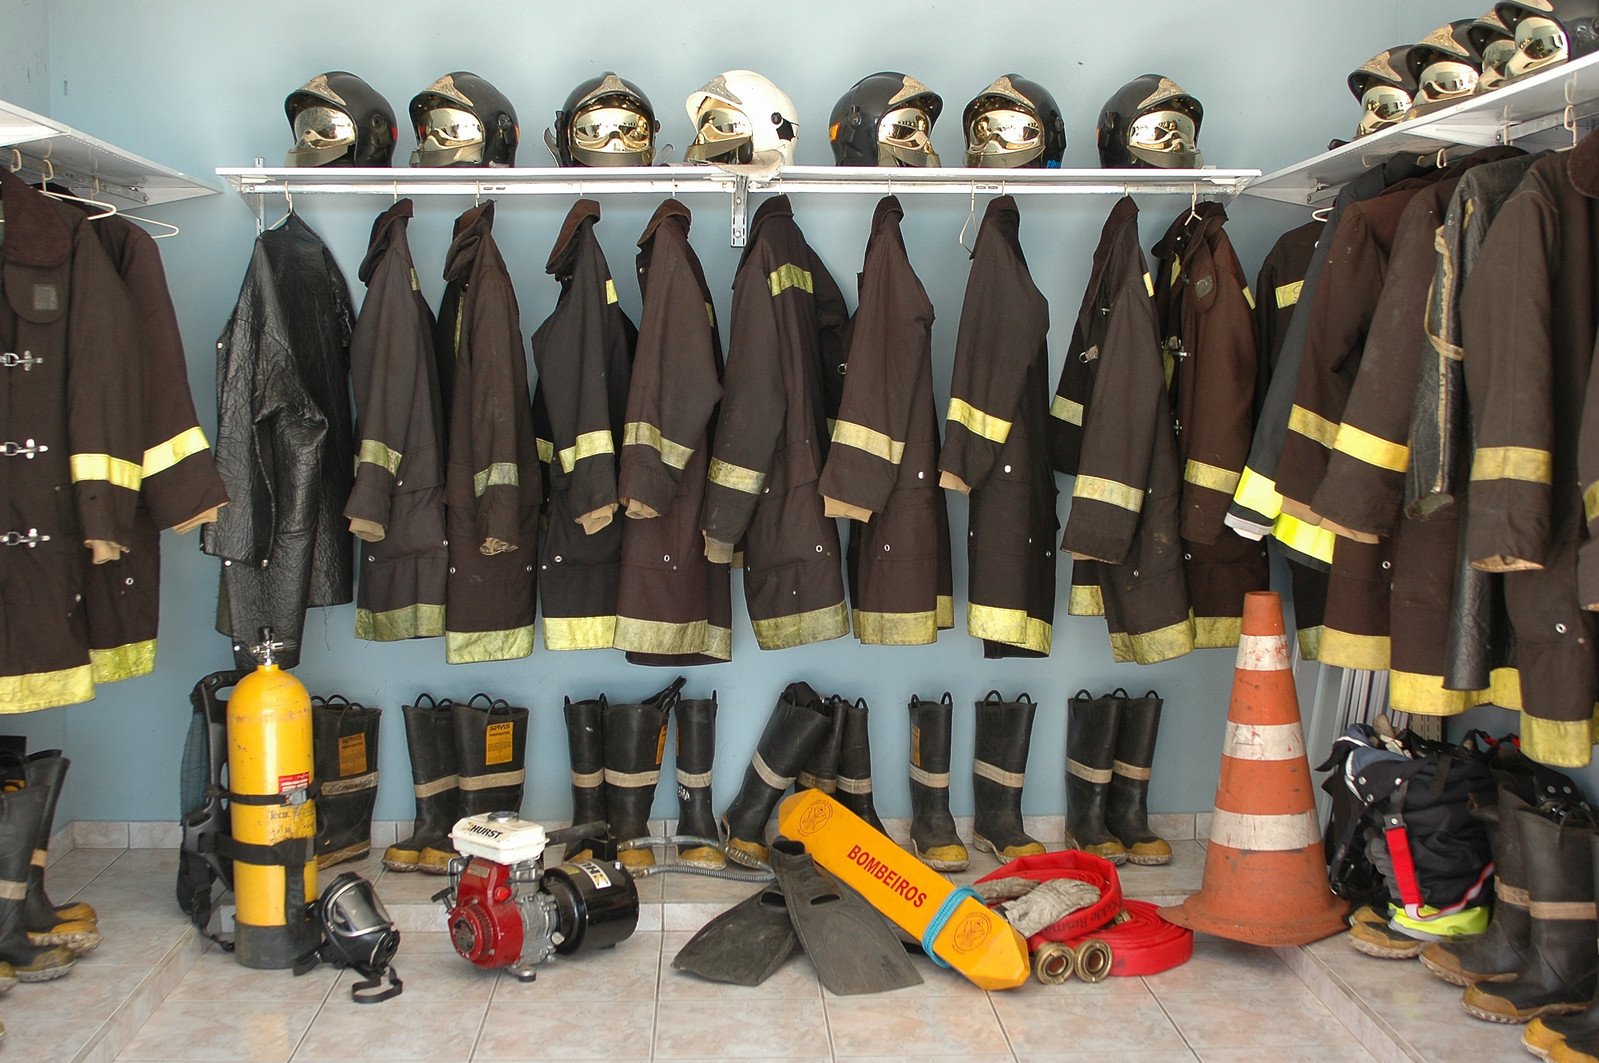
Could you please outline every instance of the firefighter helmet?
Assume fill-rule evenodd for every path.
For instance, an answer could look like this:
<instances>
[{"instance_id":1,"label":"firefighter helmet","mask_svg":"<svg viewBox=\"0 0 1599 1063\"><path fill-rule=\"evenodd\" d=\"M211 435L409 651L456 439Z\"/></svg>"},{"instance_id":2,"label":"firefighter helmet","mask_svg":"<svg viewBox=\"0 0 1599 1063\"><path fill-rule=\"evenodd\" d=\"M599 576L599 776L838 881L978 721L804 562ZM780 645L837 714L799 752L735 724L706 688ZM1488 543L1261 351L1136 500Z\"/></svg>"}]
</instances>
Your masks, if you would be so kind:
<instances>
[{"instance_id":1,"label":"firefighter helmet","mask_svg":"<svg viewBox=\"0 0 1599 1063\"><path fill-rule=\"evenodd\" d=\"M931 141L931 133L942 108L942 98L912 76L897 72L878 72L860 80L836 102L829 120L829 139L837 165L927 167L941 164Z\"/></svg>"},{"instance_id":2,"label":"firefighter helmet","mask_svg":"<svg viewBox=\"0 0 1599 1063\"><path fill-rule=\"evenodd\" d=\"M285 98L285 112L297 139L287 154L285 166L349 166L390 167L397 136L396 120L390 104L363 79L347 71L330 71L317 76Z\"/></svg>"},{"instance_id":3,"label":"firefighter helmet","mask_svg":"<svg viewBox=\"0 0 1599 1063\"><path fill-rule=\"evenodd\" d=\"M409 110L419 143L411 156L411 166L514 166L519 137L519 126L515 110L505 96L487 80L468 72L456 72L444 75L412 99Z\"/></svg>"},{"instance_id":4,"label":"firefighter helmet","mask_svg":"<svg viewBox=\"0 0 1599 1063\"><path fill-rule=\"evenodd\" d=\"M998 78L968 103L963 114L966 165L976 167L1014 168L1029 167L1060 167L1066 145L1066 130L1063 116L1053 96L1040 83L1009 73Z\"/></svg>"},{"instance_id":5,"label":"firefighter helmet","mask_svg":"<svg viewBox=\"0 0 1599 1063\"><path fill-rule=\"evenodd\" d=\"M1515 37L1515 51L1504 68L1508 79L1513 79L1599 50L1599 0L1501 0L1494 9Z\"/></svg>"},{"instance_id":6,"label":"firefighter helmet","mask_svg":"<svg viewBox=\"0 0 1599 1063\"><path fill-rule=\"evenodd\" d=\"M1468 31L1468 40L1478 59L1481 73L1478 84L1478 92L1488 92L1500 86L1507 76L1506 69L1510 60L1516 53L1515 35L1494 10L1474 20Z\"/></svg>"},{"instance_id":7,"label":"firefighter helmet","mask_svg":"<svg viewBox=\"0 0 1599 1063\"><path fill-rule=\"evenodd\" d=\"M695 139L685 152L687 161L769 167L792 164L798 132L797 112L790 97L762 74L740 69L723 72L689 95L684 104L695 129Z\"/></svg>"},{"instance_id":8,"label":"firefighter helmet","mask_svg":"<svg viewBox=\"0 0 1599 1063\"><path fill-rule=\"evenodd\" d=\"M1365 62L1348 76L1349 90L1363 106L1363 114L1355 134L1357 139L1403 120L1414 102L1417 86L1409 70L1407 56L1413 46L1405 45L1384 50Z\"/></svg>"},{"instance_id":9,"label":"firefighter helmet","mask_svg":"<svg viewBox=\"0 0 1599 1063\"><path fill-rule=\"evenodd\" d=\"M556 113L553 129L546 132L546 141L560 166L649 166L655 156L655 136L660 126L648 97L635 85L608 71L578 85Z\"/></svg>"},{"instance_id":10,"label":"firefighter helmet","mask_svg":"<svg viewBox=\"0 0 1599 1063\"><path fill-rule=\"evenodd\" d=\"M1481 73L1481 56L1472 45L1470 32L1476 20L1464 18L1439 27L1411 48L1407 56L1408 69L1418 88L1411 114L1470 96L1476 92Z\"/></svg>"},{"instance_id":11,"label":"firefighter helmet","mask_svg":"<svg viewBox=\"0 0 1599 1063\"><path fill-rule=\"evenodd\" d=\"M1203 108L1200 102L1167 77L1156 74L1144 74L1123 86L1103 106L1097 128L1097 141L1101 166L1107 168L1198 168L1204 164L1198 138L1203 119Z\"/></svg>"}]
</instances>

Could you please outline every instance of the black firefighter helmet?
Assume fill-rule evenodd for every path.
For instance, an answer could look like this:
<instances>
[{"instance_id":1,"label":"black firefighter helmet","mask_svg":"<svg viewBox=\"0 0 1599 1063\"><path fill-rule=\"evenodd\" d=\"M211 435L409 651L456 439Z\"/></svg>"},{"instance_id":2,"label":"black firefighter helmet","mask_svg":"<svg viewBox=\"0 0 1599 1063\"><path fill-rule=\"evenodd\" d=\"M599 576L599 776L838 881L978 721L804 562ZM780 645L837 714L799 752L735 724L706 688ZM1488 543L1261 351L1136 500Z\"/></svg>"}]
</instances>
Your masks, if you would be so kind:
<instances>
[{"instance_id":1,"label":"black firefighter helmet","mask_svg":"<svg viewBox=\"0 0 1599 1063\"><path fill-rule=\"evenodd\" d=\"M968 103L963 114L966 165L972 167L1015 168L1055 168L1061 165L1067 141L1064 118L1052 94L1040 84L1016 74L1006 74L999 77Z\"/></svg>"},{"instance_id":2,"label":"black firefighter helmet","mask_svg":"<svg viewBox=\"0 0 1599 1063\"><path fill-rule=\"evenodd\" d=\"M1355 135L1357 139L1404 120L1414 102L1418 86L1409 71L1408 54L1414 46L1404 45L1386 49L1370 58L1348 76L1347 82L1351 93L1362 105L1363 113Z\"/></svg>"},{"instance_id":3,"label":"black firefighter helmet","mask_svg":"<svg viewBox=\"0 0 1599 1063\"><path fill-rule=\"evenodd\" d=\"M1496 12L1514 36L1515 49L1504 68L1508 80L1599 51L1599 0L1502 0L1494 6Z\"/></svg>"},{"instance_id":4,"label":"black firefighter helmet","mask_svg":"<svg viewBox=\"0 0 1599 1063\"><path fill-rule=\"evenodd\" d=\"M1204 113L1201 102L1164 75L1148 73L1128 82L1107 100L1101 112L1097 128L1097 142L1101 166L1105 168L1198 168L1204 164L1198 141Z\"/></svg>"},{"instance_id":5,"label":"black firefighter helmet","mask_svg":"<svg viewBox=\"0 0 1599 1063\"><path fill-rule=\"evenodd\" d=\"M1461 19L1439 27L1412 47L1407 56L1408 70L1419 87L1412 112L1425 107L1432 107L1471 96L1476 92L1481 75L1482 56L1473 43L1471 33L1477 19Z\"/></svg>"},{"instance_id":6,"label":"black firefighter helmet","mask_svg":"<svg viewBox=\"0 0 1599 1063\"><path fill-rule=\"evenodd\" d=\"M411 165L422 167L459 166L513 166L520 133L516 112L506 97L488 81L470 72L453 72L438 79L412 99L409 110L419 143L411 156Z\"/></svg>"},{"instance_id":7,"label":"black firefighter helmet","mask_svg":"<svg viewBox=\"0 0 1599 1063\"><path fill-rule=\"evenodd\" d=\"M648 97L635 84L608 71L577 85L556 113L553 128L546 131L544 140L560 166L647 166L652 164L656 154L655 137L661 127Z\"/></svg>"},{"instance_id":8,"label":"black firefighter helmet","mask_svg":"<svg viewBox=\"0 0 1599 1063\"><path fill-rule=\"evenodd\" d=\"M1506 68L1510 60L1516 53L1515 36L1495 11L1490 11L1473 21L1468 31L1468 41L1477 58L1481 73L1478 85L1478 93L1494 90L1506 79Z\"/></svg>"},{"instance_id":9,"label":"black firefighter helmet","mask_svg":"<svg viewBox=\"0 0 1599 1063\"><path fill-rule=\"evenodd\" d=\"M941 164L931 142L931 133L942 109L942 99L914 77L898 72L878 72L861 79L836 102L829 120L829 137L836 164L846 166L935 167Z\"/></svg>"},{"instance_id":10,"label":"black firefighter helmet","mask_svg":"<svg viewBox=\"0 0 1599 1063\"><path fill-rule=\"evenodd\" d=\"M288 151L285 166L337 166L390 167L397 138L396 118L388 102L360 77L346 71L331 71L318 75L286 97L284 109L295 135L295 145Z\"/></svg>"}]
</instances>

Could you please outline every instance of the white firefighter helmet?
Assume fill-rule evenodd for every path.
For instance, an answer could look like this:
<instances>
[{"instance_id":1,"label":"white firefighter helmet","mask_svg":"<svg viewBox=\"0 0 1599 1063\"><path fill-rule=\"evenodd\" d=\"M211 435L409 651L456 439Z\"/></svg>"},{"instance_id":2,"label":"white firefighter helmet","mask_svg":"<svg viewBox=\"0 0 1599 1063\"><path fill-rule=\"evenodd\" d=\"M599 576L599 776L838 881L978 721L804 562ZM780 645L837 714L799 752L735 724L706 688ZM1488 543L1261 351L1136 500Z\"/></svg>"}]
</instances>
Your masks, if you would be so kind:
<instances>
[{"instance_id":1,"label":"white firefighter helmet","mask_svg":"<svg viewBox=\"0 0 1599 1063\"><path fill-rule=\"evenodd\" d=\"M763 75L752 71L740 69L723 72L689 95L685 107L695 129L695 139L685 152L687 161L745 165L768 170L793 163L798 130L797 112L791 98Z\"/></svg>"}]
</instances>

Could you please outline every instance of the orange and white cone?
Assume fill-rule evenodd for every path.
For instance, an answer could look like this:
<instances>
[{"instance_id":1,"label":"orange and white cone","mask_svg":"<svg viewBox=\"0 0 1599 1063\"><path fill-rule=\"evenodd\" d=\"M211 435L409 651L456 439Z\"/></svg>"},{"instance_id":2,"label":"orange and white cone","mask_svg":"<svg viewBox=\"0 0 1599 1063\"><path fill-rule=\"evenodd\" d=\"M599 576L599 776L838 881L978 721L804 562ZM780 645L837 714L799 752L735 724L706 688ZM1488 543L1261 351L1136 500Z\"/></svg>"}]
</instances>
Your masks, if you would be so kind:
<instances>
[{"instance_id":1,"label":"orange and white cone","mask_svg":"<svg viewBox=\"0 0 1599 1063\"><path fill-rule=\"evenodd\" d=\"M1330 892L1279 594L1256 591L1246 596L1221 769L1201 890L1181 904L1160 912L1170 922L1225 938L1264 946L1303 945L1343 931L1347 904Z\"/></svg>"}]
</instances>

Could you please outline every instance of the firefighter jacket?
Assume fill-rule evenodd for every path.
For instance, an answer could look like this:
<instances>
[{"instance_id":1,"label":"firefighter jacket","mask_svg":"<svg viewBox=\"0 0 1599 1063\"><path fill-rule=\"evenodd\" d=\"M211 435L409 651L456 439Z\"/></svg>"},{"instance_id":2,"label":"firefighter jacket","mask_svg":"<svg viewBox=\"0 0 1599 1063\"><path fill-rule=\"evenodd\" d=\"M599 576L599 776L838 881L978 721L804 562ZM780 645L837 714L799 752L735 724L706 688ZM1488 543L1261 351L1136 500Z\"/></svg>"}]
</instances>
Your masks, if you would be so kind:
<instances>
[{"instance_id":1,"label":"firefighter jacket","mask_svg":"<svg viewBox=\"0 0 1599 1063\"><path fill-rule=\"evenodd\" d=\"M1001 196L990 201L977 236L958 331L944 445L939 462L941 486L970 495L968 554L968 632L985 641L985 657L1046 656L1051 649L1055 587L1056 490L1049 464L1047 359L1048 303L1032 281L1019 240L1019 210L1013 197Z\"/></svg>"},{"instance_id":2,"label":"firefighter jacket","mask_svg":"<svg viewBox=\"0 0 1599 1063\"><path fill-rule=\"evenodd\" d=\"M493 202L470 209L457 219L445 266L446 289L440 312L439 332L449 338L437 355L449 368L440 374L442 393L447 379L445 496L449 567L446 594L446 659L451 664L524 658L533 651L535 559L541 488L518 307L506 266L492 235Z\"/></svg>"},{"instance_id":3,"label":"firefighter jacket","mask_svg":"<svg viewBox=\"0 0 1599 1063\"><path fill-rule=\"evenodd\" d=\"M1305 313L1295 313L1290 320L1255 429L1250 454L1226 522L1247 537L1274 536L1287 556L1324 569L1331 563L1334 534L1283 513L1282 498L1276 483L1278 464L1284 448L1313 306L1323 270L1346 211L1361 202L1379 195L1391 185L1419 171L1415 156L1398 156L1367 171L1343 186L1307 267L1299 295Z\"/></svg>"},{"instance_id":4,"label":"firefighter jacket","mask_svg":"<svg viewBox=\"0 0 1599 1063\"><path fill-rule=\"evenodd\" d=\"M709 428L722 392L722 352L714 311L702 267L689 242L690 211L675 198L662 203L641 235L637 263L643 306L630 384L617 491L629 519L623 523L615 644L635 663L678 667L731 660L731 602L729 565L706 559L700 526L709 457Z\"/></svg>"},{"instance_id":5,"label":"firefighter jacket","mask_svg":"<svg viewBox=\"0 0 1599 1063\"><path fill-rule=\"evenodd\" d=\"M353 427L350 407L348 349L354 314L345 278L321 238L292 212L282 225L259 236L239 299L218 343L216 461L231 503L202 532L201 549L223 560L216 629L231 637L237 668L255 667L249 651L262 627L271 627L285 646L279 658L285 668L298 664L305 608L344 604L353 598L353 543L341 511L353 484Z\"/></svg>"},{"instance_id":6,"label":"firefighter jacket","mask_svg":"<svg viewBox=\"0 0 1599 1063\"><path fill-rule=\"evenodd\" d=\"M0 241L0 487L6 510L0 541L0 712L21 712L86 701L94 696L88 628L82 598L90 559L108 561L136 547L135 524L146 436L141 409L143 359L134 356L140 342L135 306L84 213L47 198L0 167L0 199L5 211L4 241Z\"/></svg>"},{"instance_id":7,"label":"firefighter jacket","mask_svg":"<svg viewBox=\"0 0 1599 1063\"><path fill-rule=\"evenodd\" d=\"M1254 298L1225 228L1226 212L1219 203L1204 203L1179 214L1155 249L1155 301L1183 479L1180 500L1180 532L1197 649L1238 645L1244 594L1269 587L1269 568L1264 543L1239 536L1224 520L1248 453L1253 431L1254 390L1259 358L1254 326Z\"/></svg>"},{"instance_id":8,"label":"firefighter jacket","mask_svg":"<svg viewBox=\"0 0 1599 1063\"><path fill-rule=\"evenodd\" d=\"M860 278L858 307L851 324L843 395L820 485L828 516L851 518L848 569L855 635L863 644L918 645L936 641L938 631L953 627L953 592L948 517L942 489L937 486L939 438L931 368L932 306L909 261L900 228L903 211L897 198L889 195L877 205Z\"/></svg>"},{"instance_id":9,"label":"firefighter jacket","mask_svg":"<svg viewBox=\"0 0 1599 1063\"><path fill-rule=\"evenodd\" d=\"M595 200L580 199L569 212L545 267L562 287L554 310L532 335L532 348L539 379L533 408L540 460L547 471L546 530L540 561L545 647L552 650L610 649L614 643L623 527L613 519L617 508L617 454L625 416L636 331L620 308L616 286L593 230L601 211Z\"/></svg>"},{"instance_id":10,"label":"firefighter jacket","mask_svg":"<svg viewBox=\"0 0 1599 1063\"><path fill-rule=\"evenodd\" d=\"M448 560L445 527L443 422L433 345L434 317L422 293L406 235L413 204L405 198L377 217L359 274L368 291L351 338L351 365L356 404L358 442L355 457L355 483L343 509L352 531L361 541L355 637L378 641L444 636Z\"/></svg>"},{"instance_id":11,"label":"firefighter jacket","mask_svg":"<svg viewBox=\"0 0 1599 1063\"><path fill-rule=\"evenodd\" d=\"M1598 325L1599 228L1599 139L1589 135L1571 153L1548 156L1535 163L1495 219L1462 295L1464 362L1474 441L1466 537L1467 556L1478 569L1505 573L1505 598L1514 629L1523 703L1522 748L1531 757L1556 766L1577 767L1590 762L1595 701L1599 699L1599 616L1582 607L1593 600L1577 583L1578 550L1588 539L1584 485L1591 482L1579 464L1579 432Z\"/></svg>"},{"instance_id":12,"label":"firefighter jacket","mask_svg":"<svg viewBox=\"0 0 1599 1063\"><path fill-rule=\"evenodd\" d=\"M136 348L145 389L141 410L146 441L131 549L115 561L87 569L84 592L94 678L97 684L147 674L154 669L159 619L160 531L168 527L184 532L213 521L227 497L205 433L199 426L189 386L186 359L160 255L153 237L129 219L117 215L95 220L92 227L132 299L138 319L140 341Z\"/></svg>"},{"instance_id":13,"label":"firefighter jacket","mask_svg":"<svg viewBox=\"0 0 1599 1063\"><path fill-rule=\"evenodd\" d=\"M1185 575L1179 513L1183 483L1152 296L1153 286L1139 243L1136 206L1129 196L1116 203L1104 227L1079 317L1086 349L1068 352L1067 362L1094 363L1092 387L1084 404L1082 440L1062 547L1074 556L1074 589L1085 582L1076 570L1087 561L1098 580L1114 658L1119 662L1155 663L1184 655L1196 645Z\"/></svg>"},{"instance_id":14,"label":"firefighter jacket","mask_svg":"<svg viewBox=\"0 0 1599 1063\"><path fill-rule=\"evenodd\" d=\"M735 279L724 393L712 450L702 525L707 556L714 561L730 561L734 545L743 541L746 601L757 640L762 649L779 649L837 638L849 632L836 523L825 515L817 484L826 457L829 379L839 366L847 314L840 290L795 223L786 195L768 198L755 213Z\"/></svg>"},{"instance_id":15,"label":"firefighter jacket","mask_svg":"<svg viewBox=\"0 0 1599 1063\"><path fill-rule=\"evenodd\" d=\"M1258 424L1269 384L1276 369L1289 326L1300 303L1310 260L1326 227L1323 222L1313 220L1280 236L1262 264L1254 290L1258 293L1256 311L1257 348L1259 352L1255 415ZM1285 557L1290 571L1293 606L1300 656L1306 660L1317 660L1325 607L1327 576L1326 568L1306 563L1303 558L1292 554Z\"/></svg>"}]
</instances>

